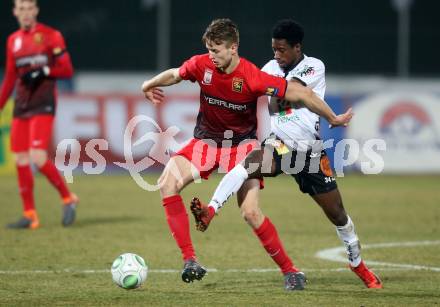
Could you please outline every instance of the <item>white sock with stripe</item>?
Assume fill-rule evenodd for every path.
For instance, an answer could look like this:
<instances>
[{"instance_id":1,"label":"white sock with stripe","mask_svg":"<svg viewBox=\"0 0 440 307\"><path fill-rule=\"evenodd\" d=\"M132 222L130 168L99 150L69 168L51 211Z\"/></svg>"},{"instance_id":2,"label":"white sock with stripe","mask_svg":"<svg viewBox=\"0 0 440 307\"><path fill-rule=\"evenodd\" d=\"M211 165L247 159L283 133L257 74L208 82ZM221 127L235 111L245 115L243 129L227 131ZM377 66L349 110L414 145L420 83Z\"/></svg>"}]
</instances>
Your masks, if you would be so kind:
<instances>
[{"instance_id":1,"label":"white sock with stripe","mask_svg":"<svg viewBox=\"0 0 440 307\"><path fill-rule=\"evenodd\" d=\"M215 213L220 208L221 208L231 195L235 193L240 189L244 182L248 178L248 174L245 168L240 164L238 164L229 172L223 177L214 194L211 201L210 201L209 205L215 209Z\"/></svg>"},{"instance_id":2,"label":"white sock with stripe","mask_svg":"<svg viewBox=\"0 0 440 307\"><path fill-rule=\"evenodd\" d=\"M336 226L336 230L337 234L340 239L344 244L346 248L346 252L351 266L356 267L360 264L361 260L360 251L360 245L358 236L356 234L354 225L350 217L347 216L348 219L346 225L342 226Z\"/></svg>"}]
</instances>

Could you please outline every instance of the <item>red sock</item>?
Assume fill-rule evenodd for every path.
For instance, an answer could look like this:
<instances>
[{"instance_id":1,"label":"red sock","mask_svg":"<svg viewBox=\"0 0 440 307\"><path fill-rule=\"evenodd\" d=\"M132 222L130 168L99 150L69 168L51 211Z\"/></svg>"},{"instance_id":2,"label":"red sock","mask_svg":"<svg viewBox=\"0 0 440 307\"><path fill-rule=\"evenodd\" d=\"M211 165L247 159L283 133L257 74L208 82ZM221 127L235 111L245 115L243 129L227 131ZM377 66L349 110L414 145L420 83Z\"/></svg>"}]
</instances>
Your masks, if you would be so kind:
<instances>
[{"instance_id":1,"label":"red sock","mask_svg":"<svg viewBox=\"0 0 440 307\"><path fill-rule=\"evenodd\" d=\"M282 244L275 227L271 222L269 218L266 217L262 224L259 228L254 230L255 234L259 237L260 241L267 252L277 264L280 268L283 274L290 272L295 272L299 271L293 264L291 260L287 254Z\"/></svg>"},{"instance_id":2,"label":"red sock","mask_svg":"<svg viewBox=\"0 0 440 307\"><path fill-rule=\"evenodd\" d=\"M33 175L30 166L31 165L17 166L18 180L19 188L19 192L22 200L23 206L23 211L35 210L34 198L33 193L33 184L34 186Z\"/></svg>"},{"instance_id":3,"label":"red sock","mask_svg":"<svg viewBox=\"0 0 440 307\"><path fill-rule=\"evenodd\" d=\"M58 171L55 166L51 161L47 160L46 163L38 170L43 174L44 174L51 184L56 188L63 199L66 198L70 197L71 194L65 182Z\"/></svg>"},{"instance_id":4,"label":"red sock","mask_svg":"<svg viewBox=\"0 0 440 307\"><path fill-rule=\"evenodd\" d=\"M165 209L168 225L175 240L181 251L184 260L192 259L196 259L195 254L190 235L189 222L187 213L184 204L180 195L175 195L163 198L163 205Z\"/></svg>"}]
</instances>

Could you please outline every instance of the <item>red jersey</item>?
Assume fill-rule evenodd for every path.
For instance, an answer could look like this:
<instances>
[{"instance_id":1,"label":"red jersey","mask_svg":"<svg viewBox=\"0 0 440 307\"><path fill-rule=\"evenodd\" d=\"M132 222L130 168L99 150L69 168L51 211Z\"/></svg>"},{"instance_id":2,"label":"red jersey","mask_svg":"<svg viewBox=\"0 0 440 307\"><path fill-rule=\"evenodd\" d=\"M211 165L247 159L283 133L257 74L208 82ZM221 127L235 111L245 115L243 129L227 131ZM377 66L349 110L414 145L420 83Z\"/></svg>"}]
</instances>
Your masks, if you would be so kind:
<instances>
[{"instance_id":1,"label":"red jersey","mask_svg":"<svg viewBox=\"0 0 440 307\"><path fill-rule=\"evenodd\" d=\"M25 30L21 29L11 34L7 39L5 76L0 93L0 110L12 93L18 79L17 85L14 112L14 117L19 117L26 118L38 114L55 114L56 92L56 78L68 78L72 76L73 70L69 54L66 52L66 48L64 40L60 32L38 22L31 30ZM35 87L30 87L23 83L20 77L31 70L43 67L44 66L49 66L50 70L49 76L45 78Z\"/></svg>"},{"instance_id":2,"label":"red jersey","mask_svg":"<svg viewBox=\"0 0 440 307\"><path fill-rule=\"evenodd\" d=\"M198 83L200 87L200 108L194 133L194 137L200 139L212 139L218 143L224 140L224 132L231 129L233 133L232 143L236 144L245 139L256 139L257 119L256 113L258 96L267 95L283 98L288 84L285 79L267 74L242 57L234 71L228 74L217 69L210 59L208 54L194 56L185 62L180 68L179 73L182 79Z\"/></svg>"}]
</instances>

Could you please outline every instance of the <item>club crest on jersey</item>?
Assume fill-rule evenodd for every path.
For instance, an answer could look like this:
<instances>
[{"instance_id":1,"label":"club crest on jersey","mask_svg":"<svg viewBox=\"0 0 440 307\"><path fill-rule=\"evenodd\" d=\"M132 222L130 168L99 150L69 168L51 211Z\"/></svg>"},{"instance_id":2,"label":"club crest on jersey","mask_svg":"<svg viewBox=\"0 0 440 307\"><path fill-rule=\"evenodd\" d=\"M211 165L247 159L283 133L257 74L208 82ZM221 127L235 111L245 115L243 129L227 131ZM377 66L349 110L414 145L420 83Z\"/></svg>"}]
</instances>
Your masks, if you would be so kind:
<instances>
[{"instance_id":1,"label":"club crest on jersey","mask_svg":"<svg viewBox=\"0 0 440 307\"><path fill-rule=\"evenodd\" d=\"M297 73L300 77L309 76L309 75L313 75L315 74L315 70L313 66L311 66L305 65L305 66L302 70Z\"/></svg>"},{"instance_id":2,"label":"club crest on jersey","mask_svg":"<svg viewBox=\"0 0 440 307\"><path fill-rule=\"evenodd\" d=\"M17 37L14 41L13 52L16 52L21 49L22 45L22 39L21 37Z\"/></svg>"},{"instance_id":3,"label":"club crest on jersey","mask_svg":"<svg viewBox=\"0 0 440 307\"><path fill-rule=\"evenodd\" d=\"M35 43L38 44L42 44L43 40L43 35L40 33L35 33L33 37Z\"/></svg>"},{"instance_id":4,"label":"club crest on jersey","mask_svg":"<svg viewBox=\"0 0 440 307\"><path fill-rule=\"evenodd\" d=\"M203 82L201 82L205 85L210 85L212 81L213 70L206 68L204 74Z\"/></svg>"},{"instance_id":5,"label":"club crest on jersey","mask_svg":"<svg viewBox=\"0 0 440 307\"><path fill-rule=\"evenodd\" d=\"M243 79L237 78L233 78L232 83L232 90L239 93L242 93L243 83Z\"/></svg>"},{"instance_id":6,"label":"club crest on jersey","mask_svg":"<svg viewBox=\"0 0 440 307\"><path fill-rule=\"evenodd\" d=\"M266 92L265 94L269 96L273 96L277 95L277 94L279 90L278 88L274 87L268 87L266 88Z\"/></svg>"}]
</instances>

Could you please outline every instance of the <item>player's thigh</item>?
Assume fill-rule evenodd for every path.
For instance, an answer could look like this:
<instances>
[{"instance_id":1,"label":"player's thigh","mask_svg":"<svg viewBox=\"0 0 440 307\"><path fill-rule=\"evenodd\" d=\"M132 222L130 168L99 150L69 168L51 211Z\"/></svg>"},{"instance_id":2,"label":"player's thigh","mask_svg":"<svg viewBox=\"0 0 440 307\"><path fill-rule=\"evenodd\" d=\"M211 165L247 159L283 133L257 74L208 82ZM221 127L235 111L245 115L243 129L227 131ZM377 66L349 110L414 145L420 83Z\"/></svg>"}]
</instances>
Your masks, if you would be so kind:
<instances>
[{"instance_id":1,"label":"player's thigh","mask_svg":"<svg viewBox=\"0 0 440 307\"><path fill-rule=\"evenodd\" d=\"M163 194L167 194L169 189L171 193L179 192L186 186L190 183L197 179L199 175L197 170L191 162L184 157L178 155L173 157L169 160L162 173L158 181L160 187ZM169 195L162 195L167 196Z\"/></svg>"},{"instance_id":2,"label":"player's thigh","mask_svg":"<svg viewBox=\"0 0 440 307\"><path fill-rule=\"evenodd\" d=\"M269 146L263 146L262 148L253 150L246 158L242 163L248 172L250 178L273 177L277 175L276 170L276 160L274 159L273 148Z\"/></svg>"},{"instance_id":3,"label":"player's thigh","mask_svg":"<svg viewBox=\"0 0 440 307\"><path fill-rule=\"evenodd\" d=\"M320 194L311 195L311 196L315 201L317 204L324 208L329 207L333 207L341 209L343 209L342 200L340 193L337 187L335 189L328 192L318 193Z\"/></svg>"},{"instance_id":4,"label":"player's thigh","mask_svg":"<svg viewBox=\"0 0 440 307\"><path fill-rule=\"evenodd\" d=\"M30 154L30 158L33 164L34 164L39 168L43 167L43 166L46 162L48 158L48 154L46 149L31 148L29 152Z\"/></svg>"},{"instance_id":5,"label":"player's thigh","mask_svg":"<svg viewBox=\"0 0 440 307\"><path fill-rule=\"evenodd\" d=\"M322 209L326 215L335 225L340 226L345 225L347 221L347 216L342 200L339 190L337 188L328 192L321 193L314 195L310 195L315 201Z\"/></svg>"},{"instance_id":6,"label":"player's thigh","mask_svg":"<svg viewBox=\"0 0 440 307\"><path fill-rule=\"evenodd\" d=\"M47 151L51 141L54 120L54 116L49 114L42 114L33 116L30 120L29 126L30 145L31 149L35 149L40 150Z\"/></svg>"},{"instance_id":7,"label":"player's thigh","mask_svg":"<svg viewBox=\"0 0 440 307\"><path fill-rule=\"evenodd\" d=\"M251 152L255 150L260 148L260 143L256 140L246 140L241 143L237 145L230 148L222 148L220 151L220 155L219 164L220 168L228 172L238 164L243 162L248 156Z\"/></svg>"},{"instance_id":8,"label":"player's thigh","mask_svg":"<svg viewBox=\"0 0 440 307\"><path fill-rule=\"evenodd\" d=\"M263 150L261 159L261 175L265 177L276 177L284 172L284 165L287 161L289 165L293 163L292 160L294 157L293 152L275 135L271 135L265 139L262 145Z\"/></svg>"},{"instance_id":9,"label":"player's thigh","mask_svg":"<svg viewBox=\"0 0 440 307\"><path fill-rule=\"evenodd\" d=\"M190 142L176 153L175 156L180 156L186 158L194 166L201 178L208 179L211 173L218 168L219 150L216 143L205 140L197 139L192 139Z\"/></svg>"},{"instance_id":10,"label":"player's thigh","mask_svg":"<svg viewBox=\"0 0 440 307\"><path fill-rule=\"evenodd\" d=\"M29 152L30 144L30 123L29 119L15 118L12 120L10 142L11 146L11 151L15 153L17 159L17 153L20 153L21 157L23 152Z\"/></svg>"},{"instance_id":11,"label":"player's thigh","mask_svg":"<svg viewBox=\"0 0 440 307\"><path fill-rule=\"evenodd\" d=\"M319 166L316 171L316 169L311 167L311 165L315 165L316 162L312 161L308 158L305 163L304 169L296 174L292 174L298 184L301 191L310 195L313 197L315 195L327 193L333 191L337 189L336 181L331 168L330 163L325 151L322 151L321 155L318 159Z\"/></svg>"},{"instance_id":12,"label":"player's thigh","mask_svg":"<svg viewBox=\"0 0 440 307\"><path fill-rule=\"evenodd\" d=\"M257 179L247 179L243 184L237 193L237 198L238 206L241 207L246 204L249 203L249 204L254 206L258 206L258 201L260 186L260 181Z\"/></svg>"}]
</instances>

